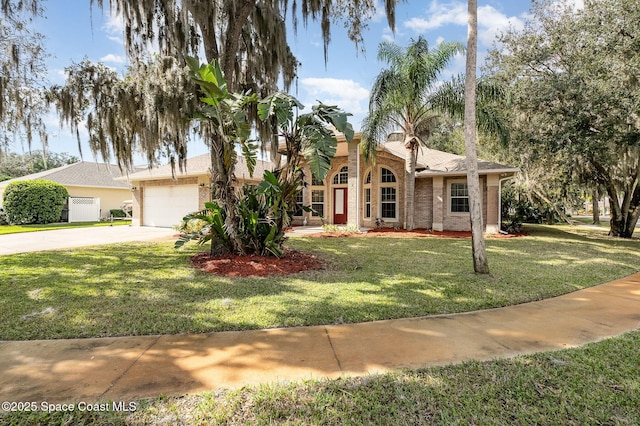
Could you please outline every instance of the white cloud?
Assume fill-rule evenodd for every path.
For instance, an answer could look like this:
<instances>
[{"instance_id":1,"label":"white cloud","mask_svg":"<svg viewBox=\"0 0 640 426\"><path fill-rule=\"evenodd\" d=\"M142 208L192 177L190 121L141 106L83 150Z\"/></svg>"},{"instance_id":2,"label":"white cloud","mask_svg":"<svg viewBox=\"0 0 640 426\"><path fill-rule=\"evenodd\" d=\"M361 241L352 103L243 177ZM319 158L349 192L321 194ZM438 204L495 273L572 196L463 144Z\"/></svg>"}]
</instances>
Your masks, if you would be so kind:
<instances>
[{"instance_id":1,"label":"white cloud","mask_svg":"<svg viewBox=\"0 0 640 426\"><path fill-rule=\"evenodd\" d=\"M369 90L363 87L358 83L352 80L329 78L305 78L300 81L300 87L303 92L301 99L306 108L302 112L309 112L310 106L320 101L328 105L335 105L347 112L353 114L349 121L357 128L364 115L368 112Z\"/></svg>"},{"instance_id":2,"label":"white cloud","mask_svg":"<svg viewBox=\"0 0 640 426\"><path fill-rule=\"evenodd\" d=\"M358 83L351 80L347 80L331 78L305 78L300 81L302 89L305 90L308 96L330 105L336 105L348 112L354 113L366 110L362 105L363 100L368 102L369 95L369 91Z\"/></svg>"},{"instance_id":3,"label":"white cloud","mask_svg":"<svg viewBox=\"0 0 640 426\"><path fill-rule=\"evenodd\" d=\"M395 36L389 27L386 27L383 31L382 37L383 41L387 41L391 42L395 41Z\"/></svg>"},{"instance_id":4,"label":"white cloud","mask_svg":"<svg viewBox=\"0 0 640 426\"><path fill-rule=\"evenodd\" d=\"M421 33L448 25L467 26L467 6L466 2L454 1L447 3L441 3L437 0L432 0L425 13L426 18L418 17L411 18L402 25L418 33ZM490 46L500 32L507 30L511 26L518 28L522 28L524 24L522 17L508 17L490 5L486 5L478 8L478 36L479 44L486 46ZM583 0L566 0L579 2Z\"/></svg>"},{"instance_id":5,"label":"white cloud","mask_svg":"<svg viewBox=\"0 0 640 426\"><path fill-rule=\"evenodd\" d=\"M116 15L109 13L103 23L102 28L108 40L112 41L121 45L124 45L123 35L124 33L124 22L121 15Z\"/></svg>"},{"instance_id":6,"label":"white cloud","mask_svg":"<svg viewBox=\"0 0 640 426\"><path fill-rule=\"evenodd\" d=\"M428 30L436 29L449 24L460 25L467 25L467 7L466 3L456 2L441 4L437 0L433 0L424 14L429 18L414 17L402 24L406 27L416 32L424 32Z\"/></svg>"},{"instance_id":7,"label":"white cloud","mask_svg":"<svg viewBox=\"0 0 640 426\"><path fill-rule=\"evenodd\" d=\"M112 14L110 13L104 23L103 28L107 33L117 35L122 35L124 31L124 23L122 17L119 15Z\"/></svg>"},{"instance_id":8,"label":"white cloud","mask_svg":"<svg viewBox=\"0 0 640 426\"><path fill-rule=\"evenodd\" d=\"M512 27L516 29L522 29L524 26L524 21L518 17L508 17L501 12L492 7L487 5L478 8L478 42L486 46L491 46L498 35Z\"/></svg>"},{"instance_id":9,"label":"white cloud","mask_svg":"<svg viewBox=\"0 0 640 426\"><path fill-rule=\"evenodd\" d=\"M376 0L375 7L375 14L372 16L371 21L377 23L382 21L386 19L386 13L384 3L383 5L381 1L377 0Z\"/></svg>"},{"instance_id":10,"label":"white cloud","mask_svg":"<svg viewBox=\"0 0 640 426\"><path fill-rule=\"evenodd\" d=\"M111 54L107 54L107 55L100 58L100 62L107 63L112 63L121 64L125 63L126 59L122 56Z\"/></svg>"},{"instance_id":11,"label":"white cloud","mask_svg":"<svg viewBox=\"0 0 640 426\"><path fill-rule=\"evenodd\" d=\"M112 41L121 45L124 45L124 41L121 37L109 35L108 34L107 39L108 39Z\"/></svg>"}]
</instances>

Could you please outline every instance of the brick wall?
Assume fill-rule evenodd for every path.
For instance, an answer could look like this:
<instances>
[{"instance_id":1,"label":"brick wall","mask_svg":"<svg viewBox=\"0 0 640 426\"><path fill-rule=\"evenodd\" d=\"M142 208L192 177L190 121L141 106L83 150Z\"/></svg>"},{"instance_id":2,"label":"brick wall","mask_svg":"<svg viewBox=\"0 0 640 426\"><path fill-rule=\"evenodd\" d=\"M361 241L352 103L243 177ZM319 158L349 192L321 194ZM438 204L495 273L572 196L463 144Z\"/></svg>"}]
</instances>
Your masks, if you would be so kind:
<instances>
[{"instance_id":1,"label":"brick wall","mask_svg":"<svg viewBox=\"0 0 640 426\"><path fill-rule=\"evenodd\" d=\"M414 220L416 228L424 228L428 229L432 227L433 219L433 178L421 178L416 180L414 205L415 209Z\"/></svg>"}]
</instances>

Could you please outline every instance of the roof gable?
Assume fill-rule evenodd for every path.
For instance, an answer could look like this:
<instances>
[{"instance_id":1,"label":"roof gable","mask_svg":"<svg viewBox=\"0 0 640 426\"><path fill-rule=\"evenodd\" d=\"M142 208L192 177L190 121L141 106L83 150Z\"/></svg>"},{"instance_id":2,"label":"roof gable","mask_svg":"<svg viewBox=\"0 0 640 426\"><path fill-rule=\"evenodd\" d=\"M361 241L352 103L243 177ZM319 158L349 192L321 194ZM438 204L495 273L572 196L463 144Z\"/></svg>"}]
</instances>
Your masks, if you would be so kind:
<instances>
[{"instance_id":1,"label":"roof gable","mask_svg":"<svg viewBox=\"0 0 640 426\"><path fill-rule=\"evenodd\" d=\"M210 169L211 165L210 154L205 154L193 157L187 159L185 167L183 171L176 169L174 174L170 164L143 170L139 172L130 174L128 177L130 181L135 181L154 180L170 178L180 178L205 175L210 175ZM252 178L250 174L244 157L238 155L234 173L236 178L244 180L260 180L265 170L270 170L272 162L257 160Z\"/></svg>"},{"instance_id":2,"label":"roof gable","mask_svg":"<svg viewBox=\"0 0 640 426\"><path fill-rule=\"evenodd\" d=\"M49 180L67 186L97 187L108 188L129 188L128 182L113 180L123 175L118 166L104 163L90 162L81 161L75 163L44 171L12 179L2 182L3 187L9 183L18 181L42 179Z\"/></svg>"},{"instance_id":3,"label":"roof gable","mask_svg":"<svg viewBox=\"0 0 640 426\"><path fill-rule=\"evenodd\" d=\"M416 176L422 176L464 174L467 172L466 157L437 150L428 148L421 147L418 149L417 164L417 169L423 168L427 170L417 172ZM489 161L478 159L478 169L480 173L490 173L517 172L519 169ZM408 152L404 145L401 141L392 141L380 144L382 149L402 159L406 159Z\"/></svg>"}]
</instances>

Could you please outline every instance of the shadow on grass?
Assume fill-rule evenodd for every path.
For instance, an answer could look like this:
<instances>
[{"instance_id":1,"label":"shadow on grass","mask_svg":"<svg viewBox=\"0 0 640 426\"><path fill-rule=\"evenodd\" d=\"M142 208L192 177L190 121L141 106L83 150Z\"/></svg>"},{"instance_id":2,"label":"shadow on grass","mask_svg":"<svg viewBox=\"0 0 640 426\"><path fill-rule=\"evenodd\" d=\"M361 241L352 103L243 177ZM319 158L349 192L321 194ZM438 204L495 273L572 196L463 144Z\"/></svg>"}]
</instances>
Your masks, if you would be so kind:
<instances>
[{"instance_id":1,"label":"shadow on grass","mask_svg":"<svg viewBox=\"0 0 640 426\"><path fill-rule=\"evenodd\" d=\"M594 240L546 227L530 227L530 237L487 240L492 277L475 276L472 271L470 240L452 239L346 238L297 238L290 241L292 248L313 253L324 260L324 269L288 276L237 278L220 277L193 270L189 265L189 257L204 248L194 247L176 251L169 244L123 244L84 249L0 257L0 338L9 340L190 333L325 324L335 324L468 311L516 304L556 296L637 272L640 259L637 242Z\"/></svg>"}]
</instances>

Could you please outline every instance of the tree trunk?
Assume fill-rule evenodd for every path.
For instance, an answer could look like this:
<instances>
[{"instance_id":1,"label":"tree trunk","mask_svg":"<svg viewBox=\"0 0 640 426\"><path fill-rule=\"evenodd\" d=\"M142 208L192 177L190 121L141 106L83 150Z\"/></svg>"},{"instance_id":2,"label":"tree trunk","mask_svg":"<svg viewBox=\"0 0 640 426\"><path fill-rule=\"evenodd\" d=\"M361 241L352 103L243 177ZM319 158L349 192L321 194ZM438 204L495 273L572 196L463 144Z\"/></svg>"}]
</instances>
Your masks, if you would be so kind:
<instances>
[{"instance_id":1,"label":"tree trunk","mask_svg":"<svg viewBox=\"0 0 640 426\"><path fill-rule=\"evenodd\" d=\"M592 204L593 224L596 225L600 225L600 221L599 200L599 189L597 186L593 189L592 194Z\"/></svg>"},{"instance_id":2,"label":"tree trunk","mask_svg":"<svg viewBox=\"0 0 640 426\"><path fill-rule=\"evenodd\" d=\"M228 143L224 140L224 136L214 135L211 142L210 150L212 185L212 194L215 201L217 201L225 213L225 228L230 242L223 248L227 251L239 255L245 254L243 245L238 232L237 216L235 208L237 199L233 182L233 177L235 161L226 161L231 154L228 149L233 150L233 145ZM212 240L211 245L211 255L215 255L221 248L219 244L215 244Z\"/></svg>"},{"instance_id":3,"label":"tree trunk","mask_svg":"<svg viewBox=\"0 0 640 426\"><path fill-rule=\"evenodd\" d=\"M227 36L224 45L224 50L222 53L222 68L228 85L229 91L235 91L238 86L235 73L236 65L236 59L243 27L246 23L251 12L256 7L256 0L243 0L236 3L232 19L228 20L229 25L226 32Z\"/></svg>"},{"instance_id":4,"label":"tree trunk","mask_svg":"<svg viewBox=\"0 0 640 426\"><path fill-rule=\"evenodd\" d=\"M414 206L415 202L415 179L418 145L414 142L410 142L409 157L405 162L405 166L407 170L408 174L405 186L405 221L404 226L406 230L413 230L415 225L414 223L415 219L414 216L415 210Z\"/></svg>"},{"instance_id":5,"label":"tree trunk","mask_svg":"<svg viewBox=\"0 0 640 426\"><path fill-rule=\"evenodd\" d=\"M476 73L477 51L477 0L468 0L468 37L466 59L465 102L465 117L464 121L467 174L467 182L469 194L469 203L472 233L472 248L474 271L480 274L489 274L489 269L483 233L483 225L481 195L477 162L476 143L477 138L476 117Z\"/></svg>"}]
</instances>

